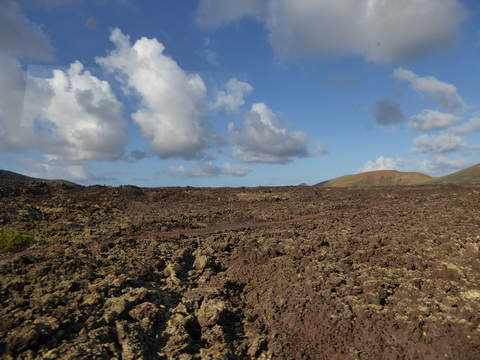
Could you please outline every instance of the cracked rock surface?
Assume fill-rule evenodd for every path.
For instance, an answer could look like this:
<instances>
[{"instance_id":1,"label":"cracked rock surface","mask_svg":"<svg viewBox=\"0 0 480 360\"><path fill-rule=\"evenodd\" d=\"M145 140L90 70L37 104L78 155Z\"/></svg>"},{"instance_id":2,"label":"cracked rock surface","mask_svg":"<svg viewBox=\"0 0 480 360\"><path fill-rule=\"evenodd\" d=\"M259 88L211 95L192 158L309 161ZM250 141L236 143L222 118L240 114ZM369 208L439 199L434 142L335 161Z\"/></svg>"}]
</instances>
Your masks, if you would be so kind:
<instances>
[{"instance_id":1,"label":"cracked rock surface","mask_svg":"<svg viewBox=\"0 0 480 360\"><path fill-rule=\"evenodd\" d=\"M38 242L24 252L0 257L0 357L6 359L370 359L480 359L480 186L436 186L327 189L304 187L198 189L194 188L80 187L0 183L0 229L10 229L33 235ZM312 214L319 214L301 221L281 222Z\"/></svg>"}]
</instances>

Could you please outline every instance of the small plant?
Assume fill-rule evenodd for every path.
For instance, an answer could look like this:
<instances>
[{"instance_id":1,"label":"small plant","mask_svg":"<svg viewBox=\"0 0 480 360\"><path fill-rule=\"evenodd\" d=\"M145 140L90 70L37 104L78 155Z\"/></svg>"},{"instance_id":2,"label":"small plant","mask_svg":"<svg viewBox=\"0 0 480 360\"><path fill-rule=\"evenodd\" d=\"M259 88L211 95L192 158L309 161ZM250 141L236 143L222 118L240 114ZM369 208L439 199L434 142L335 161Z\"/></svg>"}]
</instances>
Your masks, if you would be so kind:
<instances>
[{"instance_id":1,"label":"small plant","mask_svg":"<svg viewBox=\"0 0 480 360\"><path fill-rule=\"evenodd\" d=\"M17 252L25 249L30 246L34 243L34 238L30 235L22 234L18 232L14 231L5 230L0 232L0 254L11 253Z\"/></svg>"}]
</instances>

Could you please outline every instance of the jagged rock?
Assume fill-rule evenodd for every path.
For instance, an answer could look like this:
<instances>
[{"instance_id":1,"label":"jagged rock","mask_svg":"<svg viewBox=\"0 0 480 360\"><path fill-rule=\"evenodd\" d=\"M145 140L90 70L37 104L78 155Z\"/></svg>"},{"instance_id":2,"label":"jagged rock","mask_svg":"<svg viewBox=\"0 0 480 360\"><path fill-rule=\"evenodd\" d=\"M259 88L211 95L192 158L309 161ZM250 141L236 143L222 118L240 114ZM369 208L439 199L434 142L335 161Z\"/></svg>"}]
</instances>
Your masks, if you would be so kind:
<instances>
[{"instance_id":1,"label":"jagged rock","mask_svg":"<svg viewBox=\"0 0 480 360\"><path fill-rule=\"evenodd\" d=\"M198 320L199 324L203 327L209 327L214 325L218 323L226 313L227 307L224 301L221 299L216 298L210 299L206 298L202 303L197 315Z\"/></svg>"},{"instance_id":2,"label":"jagged rock","mask_svg":"<svg viewBox=\"0 0 480 360\"><path fill-rule=\"evenodd\" d=\"M107 322L111 322L118 318L122 318L126 315L127 309L127 300L123 297L114 297L106 300L104 308L104 318Z\"/></svg>"},{"instance_id":3,"label":"jagged rock","mask_svg":"<svg viewBox=\"0 0 480 360\"><path fill-rule=\"evenodd\" d=\"M199 271L203 271L207 266L209 262L209 257L205 255L200 255L196 257L194 262L193 265L194 268Z\"/></svg>"},{"instance_id":4,"label":"jagged rock","mask_svg":"<svg viewBox=\"0 0 480 360\"><path fill-rule=\"evenodd\" d=\"M247 354L249 357L254 359L259 357L263 350L266 350L267 343L265 339L261 338L255 338L252 342L247 352Z\"/></svg>"},{"instance_id":5,"label":"jagged rock","mask_svg":"<svg viewBox=\"0 0 480 360\"><path fill-rule=\"evenodd\" d=\"M146 329L152 326L155 321L156 321L159 314L159 310L157 306L149 302L145 302L138 305L133 309L129 311L129 315L134 319L138 321L142 328Z\"/></svg>"},{"instance_id":6,"label":"jagged rock","mask_svg":"<svg viewBox=\"0 0 480 360\"><path fill-rule=\"evenodd\" d=\"M39 338L39 334L37 331L37 327L30 321L15 329L8 333L6 341L6 355L13 355L21 353L38 344Z\"/></svg>"},{"instance_id":7,"label":"jagged rock","mask_svg":"<svg viewBox=\"0 0 480 360\"><path fill-rule=\"evenodd\" d=\"M167 323L167 326L164 332L164 335L168 340L164 349L163 352L166 356L177 356L183 352L187 352L192 343L192 339L190 335L187 330L189 323L193 321L193 317L190 315L186 315L179 313L175 313L174 312Z\"/></svg>"},{"instance_id":8,"label":"jagged rock","mask_svg":"<svg viewBox=\"0 0 480 360\"><path fill-rule=\"evenodd\" d=\"M141 359L146 359L144 356L144 350L142 346L142 341L140 337L137 329L126 321L117 321L116 324L117 339L119 344L121 345L121 358L126 360Z\"/></svg>"}]
</instances>

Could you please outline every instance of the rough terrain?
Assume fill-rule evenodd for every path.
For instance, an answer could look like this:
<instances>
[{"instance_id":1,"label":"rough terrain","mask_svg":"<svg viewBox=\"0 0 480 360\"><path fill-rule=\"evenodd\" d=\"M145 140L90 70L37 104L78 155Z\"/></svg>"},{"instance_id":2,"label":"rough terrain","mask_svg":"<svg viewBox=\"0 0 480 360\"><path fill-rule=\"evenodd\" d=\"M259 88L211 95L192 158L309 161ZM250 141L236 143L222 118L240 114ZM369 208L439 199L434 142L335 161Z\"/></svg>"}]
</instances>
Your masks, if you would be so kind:
<instances>
[{"instance_id":1,"label":"rough terrain","mask_svg":"<svg viewBox=\"0 0 480 360\"><path fill-rule=\"evenodd\" d=\"M107 187L4 183L0 185L0 229L11 229L34 235L38 243L21 253L0 256L0 355L6 359L398 359L480 359L480 186L420 186L323 189L312 187L243 188L229 189Z\"/></svg>"}]
</instances>

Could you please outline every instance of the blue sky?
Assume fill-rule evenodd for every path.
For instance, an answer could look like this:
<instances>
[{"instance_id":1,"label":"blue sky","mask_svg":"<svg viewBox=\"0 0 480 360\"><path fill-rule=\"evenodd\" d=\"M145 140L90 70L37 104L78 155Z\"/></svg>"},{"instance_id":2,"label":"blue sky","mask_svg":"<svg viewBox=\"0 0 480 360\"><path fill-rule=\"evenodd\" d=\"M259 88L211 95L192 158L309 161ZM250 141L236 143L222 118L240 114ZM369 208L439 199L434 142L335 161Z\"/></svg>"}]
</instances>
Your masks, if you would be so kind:
<instances>
[{"instance_id":1,"label":"blue sky","mask_svg":"<svg viewBox=\"0 0 480 360\"><path fill-rule=\"evenodd\" d=\"M257 0L142 1L126 0L1 0L0 13L0 168L38 177L67 179L83 184L157 186L239 186L312 184L345 174L386 169L423 172L438 177L480 162L480 3L475 0Z\"/></svg>"}]
</instances>

